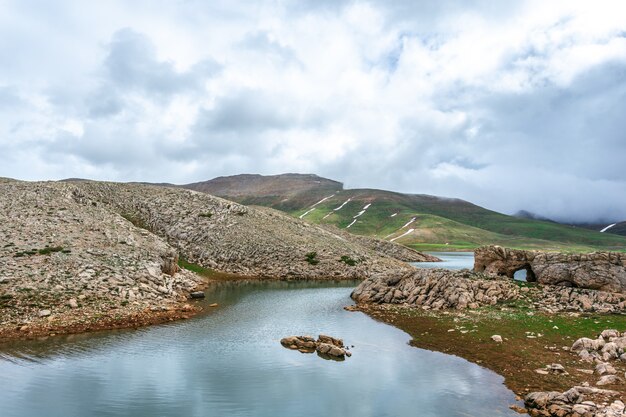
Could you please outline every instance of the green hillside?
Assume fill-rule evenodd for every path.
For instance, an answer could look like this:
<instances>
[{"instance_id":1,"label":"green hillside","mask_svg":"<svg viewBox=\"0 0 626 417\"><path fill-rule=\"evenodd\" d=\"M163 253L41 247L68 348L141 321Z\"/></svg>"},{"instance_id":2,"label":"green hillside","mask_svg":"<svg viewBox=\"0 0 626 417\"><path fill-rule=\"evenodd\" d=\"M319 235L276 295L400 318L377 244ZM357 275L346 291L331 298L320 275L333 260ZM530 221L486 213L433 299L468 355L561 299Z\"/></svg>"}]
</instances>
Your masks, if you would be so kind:
<instances>
[{"instance_id":1,"label":"green hillside","mask_svg":"<svg viewBox=\"0 0 626 417\"><path fill-rule=\"evenodd\" d=\"M497 244L516 248L581 251L606 250L626 251L626 237L552 222L514 217L488 210L463 200L423 195L412 195L372 189L343 190L341 183L311 175L290 174L268 177L255 176L252 187L247 175L245 187L239 185L238 177L228 177L190 185L185 187L212 193L244 204L266 206L281 210L314 223L331 224L357 234L374 236L394 241L421 250L469 250L484 244ZM288 192L281 192L283 180L287 186Z\"/></svg>"}]
</instances>

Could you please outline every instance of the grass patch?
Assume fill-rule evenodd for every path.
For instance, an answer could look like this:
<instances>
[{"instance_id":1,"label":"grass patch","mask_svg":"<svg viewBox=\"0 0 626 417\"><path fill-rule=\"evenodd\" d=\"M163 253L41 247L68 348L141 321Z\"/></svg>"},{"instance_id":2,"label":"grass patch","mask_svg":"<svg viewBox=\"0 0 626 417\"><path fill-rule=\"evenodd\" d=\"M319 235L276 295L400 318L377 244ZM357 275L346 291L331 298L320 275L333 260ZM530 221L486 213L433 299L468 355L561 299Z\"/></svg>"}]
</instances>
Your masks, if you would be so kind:
<instances>
[{"instance_id":1,"label":"grass patch","mask_svg":"<svg viewBox=\"0 0 626 417\"><path fill-rule=\"evenodd\" d=\"M214 215L210 212L205 212L207 213L200 213L199 216L200 217L206 218L210 218Z\"/></svg>"},{"instance_id":2,"label":"grass patch","mask_svg":"<svg viewBox=\"0 0 626 417\"><path fill-rule=\"evenodd\" d=\"M354 266L359 262L346 255L342 255L339 261L345 263L346 265L353 266Z\"/></svg>"},{"instance_id":3,"label":"grass patch","mask_svg":"<svg viewBox=\"0 0 626 417\"><path fill-rule=\"evenodd\" d=\"M55 246L57 247L46 247L37 251L41 255L49 255L53 253L60 252L64 251L64 248L59 246Z\"/></svg>"},{"instance_id":4,"label":"grass patch","mask_svg":"<svg viewBox=\"0 0 626 417\"><path fill-rule=\"evenodd\" d=\"M217 271L213 269L202 267L202 266L188 261L182 258L179 258L178 265L180 268L188 270L193 272L201 276L208 278L212 280L229 281L244 279L250 277L245 277L235 274L225 272Z\"/></svg>"},{"instance_id":5,"label":"grass patch","mask_svg":"<svg viewBox=\"0 0 626 417\"><path fill-rule=\"evenodd\" d=\"M317 253L315 252L310 252L305 255L305 261L309 263L311 265L316 265L320 262L319 261L317 258Z\"/></svg>"},{"instance_id":6,"label":"grass patch","mask_svg":"<svg viewBox=\"0 0 626 417\"><path fill-rule=\"evenodd\" d=\"M122 213L121 216L133 224L134 226L150 231L150 229L143 219L142 219L136 215L131 213Z\"/></svg>"}]
</instances>

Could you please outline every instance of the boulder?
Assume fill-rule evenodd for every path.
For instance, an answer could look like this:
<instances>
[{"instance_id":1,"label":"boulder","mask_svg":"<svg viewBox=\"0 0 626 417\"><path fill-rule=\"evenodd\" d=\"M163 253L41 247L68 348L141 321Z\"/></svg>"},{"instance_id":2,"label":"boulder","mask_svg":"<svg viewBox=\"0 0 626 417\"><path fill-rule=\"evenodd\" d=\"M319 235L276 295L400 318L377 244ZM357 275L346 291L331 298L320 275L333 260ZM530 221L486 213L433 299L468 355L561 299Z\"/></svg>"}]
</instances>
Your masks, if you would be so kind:
<instances>
[{"instance_id":1,"label":"boulder","mask_svg":"<svg viewBox=\"0 0 626 417\"><path fill-rule=\"evenodd\" d=\"M205 298L205 293L202 291L195 291L190 293L190 298L195 299L201 299Z\"/></svg>"},{"instance_id":2,"label":"boulder","mask_svg":"<svg viewBox=\"0 0 626 417\"><path fill-rule=\"evenodd\" d=\"M626 293L626 254L610 252L597 252L586 254L576 254L549 252L515 250L492 245L480 247L475 250L475 258L474 271L496 276L504 276L512 278L515 272L524 268L527 272L527 281L534 281L546 285L554 285L589 289L617 293ZM592 299L581 298L581 302L588 310L591 306Z\"/></svg>"}]
</instances>

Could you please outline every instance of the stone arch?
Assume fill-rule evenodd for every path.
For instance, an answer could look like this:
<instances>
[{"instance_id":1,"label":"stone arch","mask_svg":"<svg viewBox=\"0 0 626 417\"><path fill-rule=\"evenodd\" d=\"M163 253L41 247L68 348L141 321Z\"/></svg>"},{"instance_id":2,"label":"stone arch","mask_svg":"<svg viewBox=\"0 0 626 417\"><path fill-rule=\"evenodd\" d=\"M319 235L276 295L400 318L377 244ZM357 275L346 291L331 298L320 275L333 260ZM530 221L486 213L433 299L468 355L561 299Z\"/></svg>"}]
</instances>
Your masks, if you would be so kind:
<instances>
[{"instance_id":1,"label":"stone arch","mask_svg":"<svg viewBox=\"0 0 626 417\"><path fill-rule=\"evenodd\" d=\"M519 271L524 270L526 271L526 282L537 282L537 278L535 273L534 272L530 263L526 263L522 265L513 270L512 275L511 273L510 278L514 278L515 273Z\"/></svg>"}]
</instances>

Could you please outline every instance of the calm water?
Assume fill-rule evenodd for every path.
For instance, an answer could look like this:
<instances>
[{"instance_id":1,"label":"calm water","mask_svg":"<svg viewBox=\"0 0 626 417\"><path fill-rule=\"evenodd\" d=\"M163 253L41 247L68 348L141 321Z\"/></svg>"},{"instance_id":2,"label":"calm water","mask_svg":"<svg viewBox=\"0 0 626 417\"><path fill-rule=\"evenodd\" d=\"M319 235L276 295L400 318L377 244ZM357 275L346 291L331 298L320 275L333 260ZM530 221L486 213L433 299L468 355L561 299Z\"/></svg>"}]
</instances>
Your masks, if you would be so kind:
<instances>
[{"instance_id":1,"label":"calm water","mask_svg":"<svg viewBox=\"0 0 626 417\"><path fill-rule=\"evenodd\" d=\"M206 303L217 302L221 305L209 313L191 320L133 331L102 332L90 335L51 338L47 340L0 346L0 416L5 417L36 416L58 417L85 416L263 416L273 417L324 416L516 416L507 406L514 403L514 394L504 387L502 378L494 373L457 357L410 347L408 334L375 321L361 313L344 311L343 307L351 303L349 296L353 285L326 283L273 283L224 285L208 296ZM352 348L353 356L342 362L325 361L314 354L304 354L282 348L279 339L288 335L325 333L343 338Z\"/></svg>"},{"instance_id":2,"label":"calm water","mask_svg":"<svg viewBox=\"0 0 626 417\"><path fill-rule=\"evenodd\" d=\"M443 268L455 270L462 269L472 269L474 265L474 256L473 252L428 252L442 260L444 262L431 262L413 263L413 265L423 268ZM526 270L522 270L515 272L514 279L521 281L526 281Z\"/></svg>"}]
</instances>

